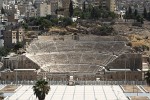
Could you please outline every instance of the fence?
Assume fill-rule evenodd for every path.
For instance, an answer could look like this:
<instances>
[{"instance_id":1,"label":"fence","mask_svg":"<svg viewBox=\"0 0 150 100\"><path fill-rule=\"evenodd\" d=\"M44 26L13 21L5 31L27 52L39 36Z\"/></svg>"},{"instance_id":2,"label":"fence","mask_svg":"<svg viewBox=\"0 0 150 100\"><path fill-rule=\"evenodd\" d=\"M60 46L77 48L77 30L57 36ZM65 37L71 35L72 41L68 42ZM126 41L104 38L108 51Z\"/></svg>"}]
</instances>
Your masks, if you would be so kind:
<instances>
[{"instance_id":1,"label":"fence","mask_svg":"<svg viewBox=\"0 0 150 100\"><path fill-rule=\"evenodd\" d=\"M147 85L146 81L75 81L75 83L74 81L75 85ZM16 84L29 85L33 85L37 82L35 81L16 81L18 82L14 81L0 81L0 84ZM69 82L67 81L48 81L50 85L68 85Z\"/></svg>"}]
</instances>

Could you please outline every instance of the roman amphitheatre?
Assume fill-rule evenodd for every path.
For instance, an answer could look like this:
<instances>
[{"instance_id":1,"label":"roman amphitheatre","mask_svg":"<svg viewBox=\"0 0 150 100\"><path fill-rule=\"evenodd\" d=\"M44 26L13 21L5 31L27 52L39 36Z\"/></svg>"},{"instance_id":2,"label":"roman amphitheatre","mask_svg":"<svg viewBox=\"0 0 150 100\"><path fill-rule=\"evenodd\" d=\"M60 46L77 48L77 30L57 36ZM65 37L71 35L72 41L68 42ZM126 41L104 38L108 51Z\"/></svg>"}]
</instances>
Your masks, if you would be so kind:
<instances>
[{"instance_id":1,"label":"roman amphitheatre","mask_svg":"<svg viewBox=\"0 0 150 100\"><path fill-rule=\"evenodd\" d=\"M45 77L49 79L49 80L66 81L68 80L70 76L74 76L74 80L91 80L93 81L97 79L102 80L132 80L138 77L138 80L142 80L142 74L140 70L142 69L142 61L141 54L137 53L130 47L126 45L128 42L126 38L122 36L107 36L87 35L83 35L74 34L70 35L63 35L39 36L35 39L28 45L26 47L26 53L17 56L13 56L8 59L3 59L4 63L4 69L8 64L10 69L11 74L7 74L4 70L2 73L3 75L2 80L6 79L12 81L16 81L16 74L17 70L17 80L34 80ZM124 76L128 74L128 77Z\"/></svg>"},{"instance_id":2,"label":"roman amphitheatre","mask_svg":"<svg viewBox=\"0 0 150 100\"><path fill-rule=\"evenodd\" d=\"M19 85L10 85L16 89L12 91L12 87L9 95L3 90L10 90L10 87L5 85L1 85L1 91L4 91L5 100L15 100L19 99L24 100L26 99L31 100L37 100L37 99L33 92L32 88L34 81L40 78L45 78L51 85L51 89L47 96L46 96L45 100L65 100L70 99L75 100L79 99L80 100L133 100L149 100L149 87L142 85L146 83L140 83L142 79L141 71L136 70L141 68L141 54L135 53L133 49L125 44L129 43L124 36L106 36L84 35L77 35L58 36L40 36L32 41L26 48L26 53L16 56L11 56L6 64L10 64L10 68L15 70L9 72L9 74L3 73L1 74L9 76L6 78ZM71 81L75 82L74 86L69 86L67 85ZM19 65L16 67L12 66L14 65ZM14 63L15 60L18 63ZM137 81L139 83L133 83ZM131 85L125 85L129 83ZM140 85L133 85L138 84ZM126 81L126 83L123 82Z\"/></svg>"},{"instance_id":3,"label":"roman amphitheatre","mask_svg":"<svg viewBox=\"0 0 150 100\"><path fill-rule=\"evenodd\" d=\"M64 39L65 40L61 40L62 37L54 37L50 39L50 38L46 40L46 38L44 37L39 37L38 40L33 41L29 46L27 49L27 57L34 61L43 68L47 68L51 66L51 71L55 71L52 66L55 65L59 65L60 69L62 65L71 65L73 69L74 67L72 66L76 65L79 66L78 68L83 65L83 69L84 69L84 65L92 65L106 66L110 59L114 59L118 56L127 51L127 47L125 45L125 41L116 41L112 40L116 38L112 37L114 38L102 37L104 38L98 37L94 39L90 37L80 37L80 40L72 40L72 37L68 37L67 35L67 39L63 37ZM87 66L88 69L89 66Z\"/></svg>"}]
</instances>

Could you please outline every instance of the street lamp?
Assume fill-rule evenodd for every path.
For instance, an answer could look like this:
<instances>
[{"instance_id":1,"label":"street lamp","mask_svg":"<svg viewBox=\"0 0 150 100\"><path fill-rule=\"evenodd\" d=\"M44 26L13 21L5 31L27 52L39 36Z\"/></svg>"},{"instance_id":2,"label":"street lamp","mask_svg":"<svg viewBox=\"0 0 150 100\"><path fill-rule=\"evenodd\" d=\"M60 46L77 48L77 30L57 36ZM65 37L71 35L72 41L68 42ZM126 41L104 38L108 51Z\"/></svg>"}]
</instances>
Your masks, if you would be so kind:
<instances>
[{"instance_id":1,"label":"street lamp","mask_svg":"<svg viewBox=\"0 0 150 100\"><path fill-rule=\"evenodd\" d=\"M16 71L16 85L17 83L17 79L18 81L17 76L17 68Z\"/></svg>"},{"instance_id":2,"label":"street lamp","mask_svg":"<svg viewBox=\"0 0 150 100\"><path fill-rule=\"evenodd\" d=\"M126 84L126 58L125 60L125 86Z\"/></svg>"},{"instance_id":3,"label":"street lamp","mask_svg":"<svg viewBox=\"0 0 150 100\"><path fill-rule=\"evenodd\" d=\"M43 77L43 78L46 82L47 79L47 75L46 77L47 73L45 70Z\"/></svg>"},{"instance_id":4,"label":"street lamp","mask_svg":"<svg viewBox=\"0 0 150 100\"><path fill-rule=\"evenodd\" d=\"M49 80L49 84L51 84L51 76L50 69L49 67L49 72L50 76Z\"/></svg>"},{"instance_id":5,"label":"street lamp","mask_svg":"<svg viewBox=\"0 0 150 100\"><path fill-rule=\"evenodd\" d=\"M125 55L124 60L125 64L124 69L125 67L124 71L125 69L124 74L125 76L124 77L125 85L126 83L127 78L126 75L127 63L127 59L128 57L126 53L124 53L124 57Z\"/></svg>"},{"instance_id":6,"label":"street lamp","mask_svg":"<svg viewBox=\"0 0 150 100\"><path fill-rule=\"evenodd\" d=\"M16 77L15 75L16 79L16 84L18 84L18 75L17 71L19 64L19 56L17 56L17 60L18 60L16 67Z\"/></svg>"}]
</instances>

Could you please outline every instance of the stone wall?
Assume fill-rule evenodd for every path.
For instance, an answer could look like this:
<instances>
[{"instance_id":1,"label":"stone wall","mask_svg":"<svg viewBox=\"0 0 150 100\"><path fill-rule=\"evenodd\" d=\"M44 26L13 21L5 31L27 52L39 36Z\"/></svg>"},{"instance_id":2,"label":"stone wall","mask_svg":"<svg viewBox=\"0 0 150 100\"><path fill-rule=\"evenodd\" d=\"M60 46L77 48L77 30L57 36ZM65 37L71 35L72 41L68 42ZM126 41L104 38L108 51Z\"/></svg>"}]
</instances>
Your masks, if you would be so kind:
<instances>
[{"instance_id":1,"label":"stone wall","mask_svg":"<svg viewBox=\"0 0 150 100\"><path fill-rule=\"evenodd\" d=\"M27 56L21 55L17 55L19 56L8 57L10 58L3 58L2 61L3 65L4 64L2 68L1 69L1 70L8 69L12 70L15 69L39 69L40 67L35 63L26 57Z\"/></svg>"},{"instance_id":2,"label":"stone wall","mask_svg":"<svg viewBox=\"0 0 150 100\"><path fill-rule=\"evenodd\" d=\"M134 53L130 54L132 53L126 53L128 54L124 54L120 56L112 62L107 65L106 69L126 69L124 68L129 69L130 69L134 71L134 70L141 69L142 69L142 55L140 54Z\"/></svg>"},{"instance_id":3,"label":"stone wall","mask_svg":"<svg viewBox=\"0 0 150 100\"><path fill-rule=\"evenodd\" d=\"M32 81L37 79L36 76L37 76L37 72L36 71L32 71L26 70L28 71L5 71L1 72L1 80L4 81L17 81L15 80L21 81L25 81L32 80Z\"/></svg>"},{"instance_id":4,"label":"stone wall","mask_svg":"<svg viewBox=\"0 0 150 100\"><path fill-rule=\"evenodd\" d=\"M104 80L107 80L112 81L110 80L117 81L121 81L125 80L130 81L135 81L139 80L137 81L142 80L142 72L138 71L125 71L127 72L123 71L118 71L116 72L107 72L104 77Z\"/></svg>"}]
</instances>

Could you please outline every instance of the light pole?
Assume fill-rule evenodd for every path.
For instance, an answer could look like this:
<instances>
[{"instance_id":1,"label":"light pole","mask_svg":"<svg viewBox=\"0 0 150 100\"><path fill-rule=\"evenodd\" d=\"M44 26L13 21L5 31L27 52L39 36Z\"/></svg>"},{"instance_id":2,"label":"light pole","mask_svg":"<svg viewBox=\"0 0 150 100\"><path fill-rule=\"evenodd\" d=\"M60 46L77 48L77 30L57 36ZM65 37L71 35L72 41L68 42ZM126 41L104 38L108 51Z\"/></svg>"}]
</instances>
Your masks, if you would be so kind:
<instances>
[{"instance_id":1,"label":"light pole","mask_svg":"<svg viewBox=\"0 0 150 100\"><path fill-rule=\"evenodd\" d=\"M122 54L124 55L124 58L121 60L124 60L125 65L124 63L125 66L124 67L124 81L126 86L126 82L127 78L126 75L127 63L127 58L128 58L126 53Z\"/></svg>"},{"instance_id":2,"label":"light pole","mask_svg":"<svg viewBox=\"0 0 150 100\"><path fill-rule=\"evenodd\" d=\"M49 67L49 72L50 76L49 81L49 86L51 83L51 76L50 69Z\"/></svg>"},{"instance_id":3,"label":"light pole","mask_svg":"<svg viewBox=\"0 0 150 100\"><path fill-rule=\"evenodd\" d=\"M18 60L16 67L16 84L18 84L18 76L17 78L18 74L17 71L19 64L19 56L17 56L17 60Z\"/></svg>"},{"instance_id":4,"label":"light pole","mask_svg":"<svg viewBox=\"0 0 150 100\"><path fill-rule=\"evenodd\" d=\"M44 72L43 78L46 82L47 79L46 75L47 73L48 72Z\"/></svg>"},{"instance_id":5,"label":"light pole","mask_svg":"<svg viewBox=\"0 0 150 100\"><path fill-rule=\"evenodd\" d=\"M126 58L125 60L125 86L126 84Z\"/></svg>"},{"instance_id":6,"label":"light pole","mask_svg":"<svg viewBox=\"0 0 150 100\"><path fill-rule=\"evenodd\" d=\"M17 68L16 70L16 85L17 83Z\"/></svg>"}]
</instances>

